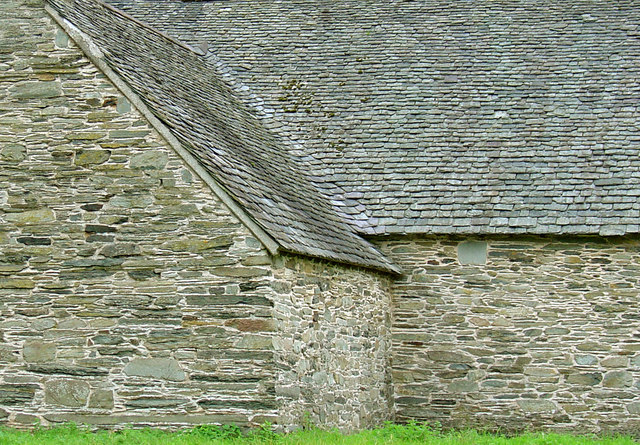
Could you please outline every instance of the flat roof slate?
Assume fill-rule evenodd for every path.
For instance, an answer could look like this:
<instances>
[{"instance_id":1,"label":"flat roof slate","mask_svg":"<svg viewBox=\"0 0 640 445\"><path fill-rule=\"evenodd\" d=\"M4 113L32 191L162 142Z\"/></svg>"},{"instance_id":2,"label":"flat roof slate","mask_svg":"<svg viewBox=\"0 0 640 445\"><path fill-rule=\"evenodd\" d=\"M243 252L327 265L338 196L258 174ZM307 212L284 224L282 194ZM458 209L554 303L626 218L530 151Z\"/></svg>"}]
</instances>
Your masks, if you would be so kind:
<instances>
[{"instance_id":1,"label":"flat roof slate","mask_svg":"<svg viewBox=\"0 0 640 445\"><path fill-rule=\"evenodd\" d=\"M188 2L177 0L108 0L115 5L152 26L193 45L205 46L227 74L254 94L275 124L273 129L284 139L296 141L310 176L346 220L364 234L422 233L579 234L621 235L640 232L640 9L634 0L556 2L549 0L486 1L312 0L272 0Z\"/></svg>"},{"instance_id":2,"label":"flat roof slate","mask_svg":"<svg viewBox=\"0 0 640 445\"><path fill-rule=\"evenodd\" d=\"M239 92L235 91L212 61L169 38L148 28L96 0L48 0L49 4L64 18L89 37L102 53L105 61L131 88L180 141L263 228L287 251L388 271L398 270L368 242L355 233L354 229L340 216L329 200L312 182L306 172L308 166L297 156L289 141L267 127L270 121L260 118L260 112L245 102Z\"/></svg>"}]
</instances>

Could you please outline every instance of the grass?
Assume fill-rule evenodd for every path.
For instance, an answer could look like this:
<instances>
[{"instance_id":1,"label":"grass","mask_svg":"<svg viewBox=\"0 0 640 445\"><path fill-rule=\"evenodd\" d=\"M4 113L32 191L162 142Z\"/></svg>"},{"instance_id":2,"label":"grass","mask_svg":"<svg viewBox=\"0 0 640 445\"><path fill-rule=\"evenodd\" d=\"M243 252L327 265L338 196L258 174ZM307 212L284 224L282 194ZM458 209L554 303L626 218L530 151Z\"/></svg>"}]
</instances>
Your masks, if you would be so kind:
<instances>
[{"instance_id":1,"label":"grass","mask_svg":"<svg viewBox=\"0 0 640 445\"><path fill-rule=\"evenodd\" d=\"M548 433L530 433L512 437L472 431L440 432L422 424L411 423L407 425L398 425L388 424L378 429L364 431L351 435L343 435L336 431L324 431L317 429L302 430L285 435L272 432L269 425L245 434L235 427L202 426L178 432L171 432L155 429L128 429L118 432L102 431L94 432L71 424L50 429L40 428L30 432L7 429L0 429L0 445L113 445L117 444L146 445L293 445L301 444L318 445L406 445L414 444L435 445L635 445L639 443L628 437L617 436L605 437L564 435Z\"/></svg>"}]
</instances>

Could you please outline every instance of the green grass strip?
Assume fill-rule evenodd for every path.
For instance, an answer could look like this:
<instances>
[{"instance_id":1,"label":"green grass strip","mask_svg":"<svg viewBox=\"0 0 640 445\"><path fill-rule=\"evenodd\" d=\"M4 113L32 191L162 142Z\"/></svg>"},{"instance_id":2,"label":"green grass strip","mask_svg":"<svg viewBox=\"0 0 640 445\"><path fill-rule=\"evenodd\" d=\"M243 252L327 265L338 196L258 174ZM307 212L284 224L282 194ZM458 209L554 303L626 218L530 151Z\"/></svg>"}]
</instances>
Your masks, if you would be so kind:
<instances>
[{"instance_id":1,"label":"green grass strip","mask_svg":"<svg viewBox=\"0 0 640 445\"><path fill-rule=\"evenodd\" d=\"M86 428L70 424L49 429L39 428L30 432L4 428L0 429L0 445L9 445L185 445L294 445L298 444L313 445L409 445L413 444L430 445L635 445L640 444L630 437L620 436L603 437L545 433L529 433L511 437L474 431L460 431L442 432L423 424L411 423L407 425L386 424L381 428L363 431L350 435L345 435L335 431L325 431L313 428L286 434L273 433L270 424L244 434L234 426L201 426L182 431L170 432L158 429L127 429L120 431L101 431L93 432Z\"/></svg>"}]
</instances>

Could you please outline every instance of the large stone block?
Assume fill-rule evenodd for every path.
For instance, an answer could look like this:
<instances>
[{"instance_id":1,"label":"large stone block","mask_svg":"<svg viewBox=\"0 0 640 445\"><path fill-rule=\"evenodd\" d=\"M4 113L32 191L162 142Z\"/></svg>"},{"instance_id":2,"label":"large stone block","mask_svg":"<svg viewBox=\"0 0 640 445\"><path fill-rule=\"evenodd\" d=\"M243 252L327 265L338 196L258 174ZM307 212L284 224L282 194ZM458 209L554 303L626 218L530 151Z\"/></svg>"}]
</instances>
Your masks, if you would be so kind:
<instances>
[{"instance_id":1,"label":"large stone block","mask_svg":"<svg viewBox=\"0 0 640 445\"><path fill-rule=\"evenodd\" d=\"M176 360L164 358L136 358L127 364L124 370L125 374L132 376L146 377L174 381L182 381L186 380L186 375Z\"/></svg>"},{"instance_id":2,"label":"large stone block","mask_svg":"<svg viewBox=\"0 0 640 445\"><path fill-rule=\"evenodd\" d=\"M59 405L69 407L81 407L85 406L88 400L90 389L89 385L87 382L80 380L68 380L52 380L45 382L45 403L55 405Z\"/></svg>"},{"instance_id":3,"label":"large stone block","mask_svg":"<svg viewBox=\"0 0 640 445\"><path fill-rule=\"evenodd\" d=\"M43 208L39 209L15 213L7 213L4 217L7 222L14 223L17 225L29 225L46 223L55 221L55 215L54 211L48 208Z\"/></svg>"},{"instance_id":4,"label":"large stone block","mask_svg":"<svg viewBox=\"0 0 640 445\"><path fill-rule=\"evenodd\" d=\"M43 99L57 97L62 95L61 83L57 81L29 81L18 83L10 88L9 89L10 94L17 99Z\"/></svg>"},{"instance_id":5,"label":"large stone block","mask_svg":"<svg viewBox=\"0 0 640 445\"><path fill-rule=\"evenodd\" d=\"M33 341L29 342L26 342L23 347L23 356L26 362L43 363L47 363L52 361L55 359L56 349L56 345L53 343L47 343L39 341Z\"/></svg>"}]
</instances>

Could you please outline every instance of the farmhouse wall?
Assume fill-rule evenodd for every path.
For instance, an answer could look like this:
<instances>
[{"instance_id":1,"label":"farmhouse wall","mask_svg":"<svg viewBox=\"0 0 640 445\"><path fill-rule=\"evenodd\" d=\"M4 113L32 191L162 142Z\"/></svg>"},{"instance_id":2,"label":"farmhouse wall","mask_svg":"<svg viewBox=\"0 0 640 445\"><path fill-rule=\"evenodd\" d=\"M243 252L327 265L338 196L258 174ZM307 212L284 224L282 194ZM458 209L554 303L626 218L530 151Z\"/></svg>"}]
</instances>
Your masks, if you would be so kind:
<instances>
[{"instance_id":1,"label":"farmhouse wall","mask_svg":"<svg viewBox=\"0 0 640 445\"><path fill-rule=\"evenodd\" d=\"M101 425L178 425L222 423L253 427L269 420L292 428L306 421L347 430L373 426L393 416L393 401L391 397L389 279L377 273L289 255L273 258L173 151L140 114L91 63L47 15L40 0L4 0L0 8L0 203L0 421L15 427L72 421Z\"/></svg>"},{"instance_id":2,"label":"farmhouse wall","mask_svg":"<svg viewBox=\"0 0 640 445\"><path fill-rule=\"evenodd\" d=\"M381 248L407 272L407 276L393 286L393 379L398 420L419 419L454 427L494 428L509 431L527 429L555 429L579 431L621 431L637 434L640 429L640 328L639 319L640 241L636 238L473 238L418 237L380 241Z\"/></svg>"},{"instance_id":3,"label":"farmhouse wall","mask_svg":"<svg viewBox=\"0 0 640 445\"><path fill-rule=\"evenodd\" d=\"M277 261L274 271L275 319L278 335L275 342L276 358L279 370L276 386L282 423L286 425L303 425L308 422L326 427L337 427L344 431L376 427L382 422L393 418L393 405L390 362L391 356L390 303L389 278L376 273L315 260L286 256Z\"/></svg>"},{"instance_id":4,"label":"farmhouse wall","mask_svg":"<svg viewBox=\"0 0 640 445\"><path fill-rule=\"evenodd\" d=\"M261 245L184 164L118 91L100 74L47 15L40 0L3 0L0 4L0 270L0 418L12 425L69 421L100 424L140 424L233 423L246 426L276 419L275 370L272 341L274 330L270 259Z\"/></svg>"}]
</instances>

